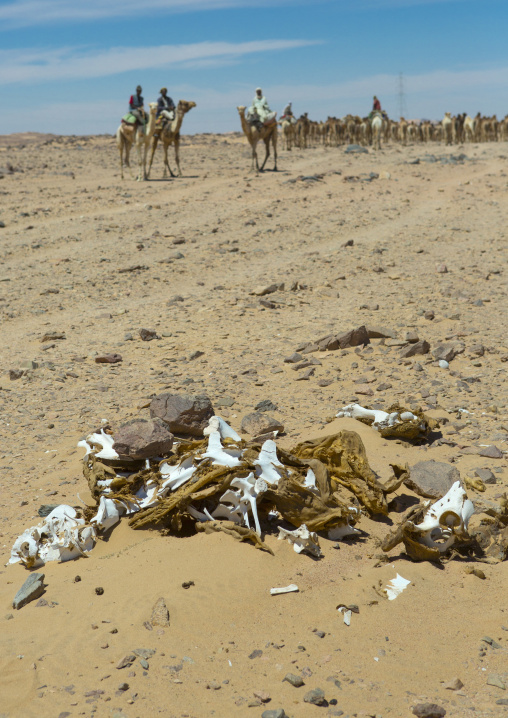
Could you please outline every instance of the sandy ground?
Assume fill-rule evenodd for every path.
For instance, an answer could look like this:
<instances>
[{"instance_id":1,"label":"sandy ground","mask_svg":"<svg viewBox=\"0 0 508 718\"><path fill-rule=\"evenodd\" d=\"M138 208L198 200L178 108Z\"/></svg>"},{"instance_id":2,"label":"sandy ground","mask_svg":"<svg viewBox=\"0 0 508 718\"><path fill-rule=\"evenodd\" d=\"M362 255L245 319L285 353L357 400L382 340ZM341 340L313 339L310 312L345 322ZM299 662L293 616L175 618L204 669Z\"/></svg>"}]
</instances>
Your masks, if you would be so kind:
<instances>
[{"instance_id":1,"label":"sandy ground","mask_svg":"<svg viewBox=\"0 0 508 718\"><path fill-rule=\"evenodd\" d=\"M260 400L271 399L279 408L272 414L286 425L281 446L348 428L361 433L372 468L385 480L391 473L388 463L433 459L453 463L466 478L479 466L493 469L497 481L484 493L468 492L477 506L500 497L508 485L507 460L479 457L482 444L508 450L507 384L506 147L502 145L386 147L376 153L349 155L341 148L280 152L278 173L250 174L250 151L241 135L188 137L181 148L182 179L162 181L162 155L157 156L150 182L121 181L115 144L109 137L31 137L0 138L0 315L2 320L0 413L0 542L4 565L15 537L37 521L40 504L89 500L76 442L107 419L114 425L133 417L146 417L149 398L163 391L205 393L235 429ZM84 560L44 566L47 605L11 609L12 598L29 573L19 565L0 569L0 717L83 716L260 717L264 710L283 708L290 718L313 716L409 716L415 703L436 702L452 717L507 715L508 691L508 565L482 565L486 581L464 572L471 563L454 560L441 567L413 563L395 549L390 563L378 564L379 541L400 517L394 512L385 521L361 520L364 537L335 544L322 538L323 560L297 554L274 534L266 536L274 557L219 534L179 538L121 525ZM429 356L400 361L400 347L375 339L367 349L319 353L315 374L305 381L283 360L301 343L363 325L388 327L402 339L411 330L435 347L446 339L461 339L466 349L443 370ZM383 439L372 429L350 419L329 419L353 399L385 409L395 402L425 410L442 420L441 439L419 447ZM164 596L172 618L170 628L147 631L144 626L158 597ZM398 572L412 583L394 602L382 599L376 591ZM156 649L147 669L137 660L131 667L116 669L117 662L134 648ZM275 308L261 305L254 288L284 282L285 289L269 296ZM339 603L356 603L360 610L347 628L335 608ZM319 707L303 702L306 691L322 687L329 706ZM97 365L93 358L103 352L120 352L122 364ZM300 592L271 598L269 588L295 582ZM304 676L305 686L297 688L282 680L288 672ZM38 365L13 381L8 373L32 361ZM160 340L141 342L139 328L156 330ZM458 692L444 688L456 676L465 684ZM50 332L62 332L66 339L41 341ZM467 157L458 163L440 161L463 152ZM502 646L496 650L481 640L487 635ZM487 683L494 674L507 690ZM359 395L368 386L374 395Z\"/></svg>"}]
</instances>

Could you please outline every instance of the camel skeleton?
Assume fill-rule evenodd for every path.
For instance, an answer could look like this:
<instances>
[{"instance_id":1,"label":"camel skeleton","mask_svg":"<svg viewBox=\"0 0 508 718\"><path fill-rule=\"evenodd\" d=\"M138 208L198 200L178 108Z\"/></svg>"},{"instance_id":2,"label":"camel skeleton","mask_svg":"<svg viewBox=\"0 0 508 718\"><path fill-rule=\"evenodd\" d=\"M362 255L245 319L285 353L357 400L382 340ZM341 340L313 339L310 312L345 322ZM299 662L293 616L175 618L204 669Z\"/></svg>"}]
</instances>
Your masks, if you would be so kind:
<instances>
[{"instance_id":1,"label":"camel skeleton","mask_svg":"<svg viewBox=\"0 0 508 718\"><path fill-rule=\"evenodd\" d=\"M240 117L242 129L247 138L252 149L252 158L251 171L263 171L267 160L270 154L270 143L272 144L274 155L274 171L277 171L277 123L275 122L269 125L265 125L260 129L255 125L250 125L245 118L245 106L239 106L237 109ZM259 141L263 141L265 144L266 152L264 160L260 168L259 166L256 147Z\"/></svg>"},{"instance_id":2,"label":"camel skeleton","mask_svg":"<svg viewBox=\"0 0 508 718\"><path fill-rule=\"evenodd\" d=\"M164 153L164 170L163 179L167 178L167 170L172 177L176 176L172 171L169 165L168 158L168 148L173 143L175 150L175 161L177 168L177 176L182 176L179 159L180 130L185 114L197 105L194 101L179 100L175 114L175 119L161 128L160 137L162 141ZM147 175L149 178L155 152L159 141L159 136L157 135L152 138L152 150Z\"/></svg>"},{"instance_id":3,"label":"camel skeleton","mask_svg":"<svg viewBox=\"0 0 508 718\"><path fill-rule=\"evenodd\" d=\"M132 171L130 165L130 152L133 145L137 148L139 167L137 181L143 181L147 179L146 168L146 158L148 145L155 129L155 123L157 107L157 103L149 103L149 115L148 120L143 129L137 122L134 126L123 123L118 127L116 134L116 141L120 156L121 180L125 179L123 170L125 157L125 166L129 168L130 173L132 178Z\"/></svg>"}]
</instances>

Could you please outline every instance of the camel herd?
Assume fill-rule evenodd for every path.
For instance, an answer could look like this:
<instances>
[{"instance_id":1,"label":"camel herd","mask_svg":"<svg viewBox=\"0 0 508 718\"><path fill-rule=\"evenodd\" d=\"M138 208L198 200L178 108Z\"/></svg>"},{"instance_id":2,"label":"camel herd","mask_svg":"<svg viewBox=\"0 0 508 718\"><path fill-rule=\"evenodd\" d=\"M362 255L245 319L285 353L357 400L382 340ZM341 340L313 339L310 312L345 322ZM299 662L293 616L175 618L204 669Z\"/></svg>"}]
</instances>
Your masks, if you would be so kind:
<instances>
[{"instance_id":1,"label":"camel herd","mask_svg":"<svg viewBox=\"0 0 508 718\"><path fill-rule=\"evenodd\" d=\"M284 117L280 123L283 146L288 152L293 148L306 149L313 146L335 147L344 144L372 145L376 149L381 148L381 143L398 142L404 145L411 143L443 142L448 145L475 142L508 141L508 114L500 121L496 116L486 117L479 113L473 118L465 113L454 116L447 111L441 122L407 120L402 117L397 121L376 114L370 119L351 115L341 118L329 117L323 123L310 120L306 112L295 122ZM115 134L120 156L121 177L124 178L124 163L130 170L129 158L132 147L136 148L138 155L138 180L148 180L159 138L162 142L164 153L164 178L168 173L175 178L168 161L168 147L174 145L177 175L181 176L179 156L180 131L185 114L197 105L194 101L179 100L174 120L156 133L156 103L150 103L148 118L144 131L138 127L122 123ZM245 116L245 107L241 105L238 109L242 129L251 147L252 153L251 170L263 171L272 147L274 158L274 170L277 170L277 150L278 126L277 122L261 127L247 123ZM257 146L260 141L265 144L265 157L260 167L258 162ZM147 170L147 158L150 145L152 150Z\"/></svg>"}]
</instances>

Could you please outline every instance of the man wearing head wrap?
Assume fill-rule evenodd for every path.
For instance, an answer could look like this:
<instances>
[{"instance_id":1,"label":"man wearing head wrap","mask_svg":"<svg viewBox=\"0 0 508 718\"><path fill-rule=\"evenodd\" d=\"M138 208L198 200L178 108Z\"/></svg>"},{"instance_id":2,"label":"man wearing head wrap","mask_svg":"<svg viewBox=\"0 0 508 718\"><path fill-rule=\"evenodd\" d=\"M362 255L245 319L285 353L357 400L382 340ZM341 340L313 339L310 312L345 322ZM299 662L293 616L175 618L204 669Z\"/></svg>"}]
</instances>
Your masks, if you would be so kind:
<instances>
[{"instance_id":1,"label":"man wearing head wrap","mask_svg":"<svg viewBox=\"0 0 508 718\"><path fill-rule=\"evenodd\" d=\"M248 118L257 116L258 120L261 124L269 124L275 119L276 113L271 111L267 101L262 92L262 88L256 88L256 93L248 112Z\"/></svg>"},{"instance_id":2,"label":"man wearing head wrap","mask_svg":"<svg viewBox=\"0 0 508 718\"><path fill-rule=\"evenodd\" d=\"M156 118L158 119L161 117L167 120L172 121L174 118L175 105L171 97L167 96L167 88L163 87L160 91L161 95L158 99L157 112Z\"/></svg>"},{"instance_id":3,"label":"man wearing head wrap","mask_svg":"<svg viewBox=\"0 0 508 718\"><path fill-rule=\"evenodd\" d=\"M145 122L144 100L141 94L142 88L139 84L136 89L136 93L130 97L129 106L130 113L142 124L146 123Z\"/></svg>"}]
</instances>

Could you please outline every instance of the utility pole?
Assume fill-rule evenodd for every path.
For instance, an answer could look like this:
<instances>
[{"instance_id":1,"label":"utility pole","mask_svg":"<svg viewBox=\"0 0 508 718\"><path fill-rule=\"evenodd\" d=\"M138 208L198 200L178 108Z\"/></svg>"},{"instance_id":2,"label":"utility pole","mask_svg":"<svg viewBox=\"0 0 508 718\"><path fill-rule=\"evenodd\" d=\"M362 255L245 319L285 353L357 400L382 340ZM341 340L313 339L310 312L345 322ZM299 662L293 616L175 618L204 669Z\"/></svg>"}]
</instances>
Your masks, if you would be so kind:
<instances>
[{"instance_id":1,"label":"utility pole","mask_svg":"<svg viewBox=\"0 0 508 718\"><path fill-rule=\"evenodd\" d=\"M403 73L401 71L398 78L398 101L399 117L406 117L407 113L407 106L405 89Z\"/></svg>"}]
</instances>

